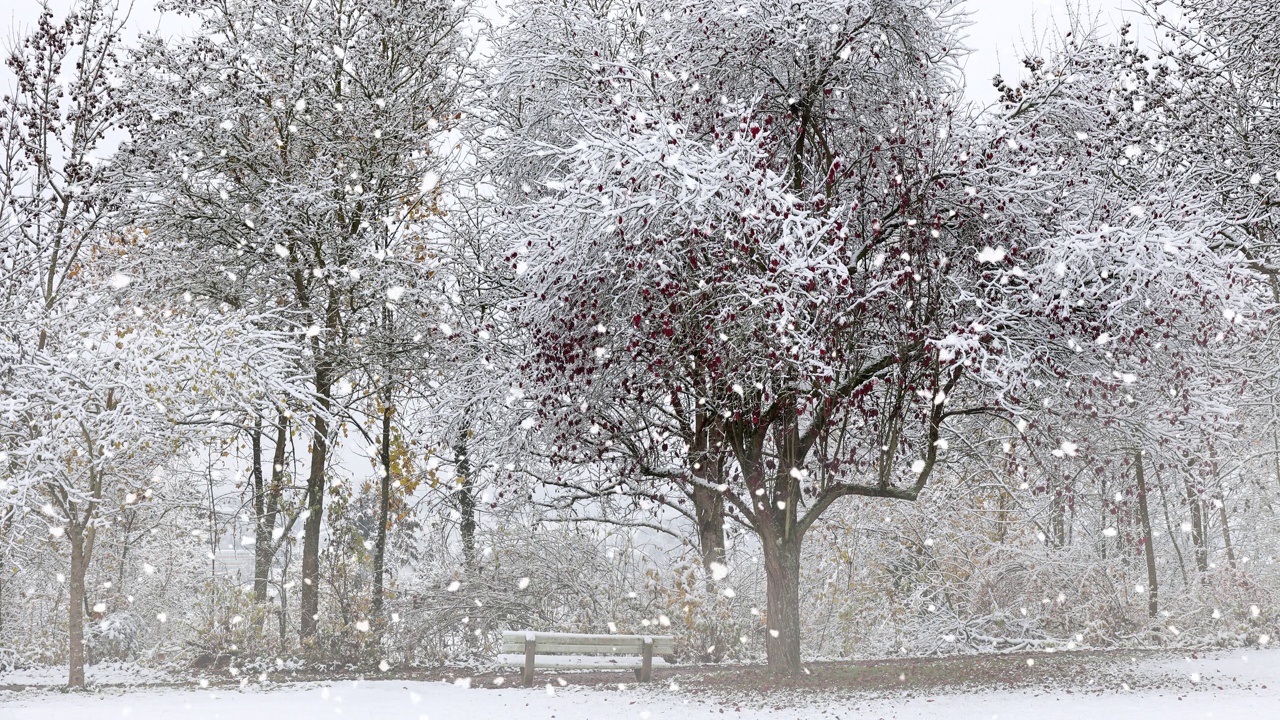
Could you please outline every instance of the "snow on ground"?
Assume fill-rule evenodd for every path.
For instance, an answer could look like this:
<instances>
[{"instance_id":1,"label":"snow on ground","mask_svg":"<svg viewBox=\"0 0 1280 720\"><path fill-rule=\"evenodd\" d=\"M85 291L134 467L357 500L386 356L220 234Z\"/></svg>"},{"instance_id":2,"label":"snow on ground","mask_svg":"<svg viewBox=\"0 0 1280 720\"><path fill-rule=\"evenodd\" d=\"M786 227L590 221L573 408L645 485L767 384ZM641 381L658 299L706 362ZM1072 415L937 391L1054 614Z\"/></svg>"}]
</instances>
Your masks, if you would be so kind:
<instances>
[{"instance_id":1,"label":"snow on ground","mask_svg":"<svg viewBox=\"0 0 1280 720\"><path fill-rule=\"evenodd\" d=\"M0 696L0 716L6 720L259 720L338 718L376 718L380 720L487 720L492 717L519 720L752 720L770 718L805 720L861 719L914 720L941 718L960 720L1149 720L1188 720L1210 718L1261 720L1280 717L1280 651L1242 651L1204 656L1192 660L1152 662L1149 673L1167 680L1160 690L1088 694L1082 689L953 694L903 699L860 699L828 693L738 701L694 696L668 687L628 685L626 690L590 688L471 689L441 682L382 681L293 684L270 689L190 690L156 689L69 695L35 691Z\"/></svg>"},{"instance_id":2,"label":"snow on ground","mask_svg":"<svg viewBox=\"0 0 1280 720\"><path fill-rule=\"evenodd\" d=\"M173 684L182 682L182 678L157 669L142 667L133 663L109 662L86 666L86 681L92 685L131 686L136 685ZM0 671L0 686L36 686L53 687L66 685L67 679L67 671L66 667L42 667Z\"/></svg>"}]
</instances>

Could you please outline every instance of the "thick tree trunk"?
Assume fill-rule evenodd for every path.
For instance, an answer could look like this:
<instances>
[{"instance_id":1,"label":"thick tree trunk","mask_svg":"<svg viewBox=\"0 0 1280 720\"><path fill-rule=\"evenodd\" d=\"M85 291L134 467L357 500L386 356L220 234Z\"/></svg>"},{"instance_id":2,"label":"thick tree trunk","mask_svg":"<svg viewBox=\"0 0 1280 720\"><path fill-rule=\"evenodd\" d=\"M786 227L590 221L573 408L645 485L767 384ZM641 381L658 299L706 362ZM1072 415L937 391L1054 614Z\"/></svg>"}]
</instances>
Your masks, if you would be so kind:
<instances>
[{"instance_id":1,"label":"thick tree trunk","mask_svg":"<svg viewBox=\"0 0 1280 720\"><path fill-rule=\"evenodd\" d=\"M800 581L800 539L778 543L763 539L767 588L767 629L765 638L767 662L775 673L791 676L799 675L802 669L801 658Z\"/></svg>"},{"instance_id":2,"label":"thick tree trunk","mask_svg":"<svg viewBox=\"0 0 1280 720\"><path fill-rule=\"evenodd\" d=\"M1156 618L1158 614L1158 582L1150 518L1148 506L1148 495L1145 477L1142 452L1139 450L1134 453L1135 472L1138 489L1138 502L1141 525L1144 537L1143 545L1146 563L1148 596L1148 614L1150 618Z\"/></svg>"},{"instance_id":3,"label":"thick tree trunk","mask_svg":"<svg viewBox=\"0 0 1280 720\"><path fill-rule=\"evenodd\" d=\"M309 474L306 491L306 512L301 569L303 581L301 589L301 606L299 624L301 638L305 640L315 636L319 617L319 556L325 486L325 473L327 457L328 414L331 379L326 368L321 368L316 371L315 385L318 410L312 415L313 429Z\"/></svg>"},{"instance_id":4,"label":"thick tree trunk","mask_svg":"<svg viewBox=\"0 0 1280 720\"><path fill-rule=\"evenodd\" d=\"M693 475L697 482L689 495L693 505L703 566L710 575L712 563L723 563L725 558L724 518L725 511L723 495L715 489L723 482L724 448L724 437L717 418L707 413L697 418L692 453Z\"/></svg>"},{"instance_id":5,"label":"thick tree trunk","mask_svg":"<svg viewBox=\"0 0 1280 720\"><path fill-rule=\"evenodd\" d=\"M714 490L694 486L692 496L697 526L700 551L704 568L710 573L713 563L724 563L725 555L724 516L724 505L722 496Z\"/></svg>"},{"instance_id":6,"label":"thick tree trunk","mask_svg":"<svg viewBox=\"0 0 1280 720\"><path fill-rule=\"evenodd\" d=\"M475 511L476 505L473 493L472 468L469 457L468 438L469 429L464 428L455 447L457 479L458 488L455 494L460 515L460 532L465 564L468 570L473 569L475 557L475 538L476 522Z\"/></svg>"},{"instance_id":7,"label":"thick tree trunk","mask_svg":"<svg viewBox=\"0 0 1280 720\"><path fill-rule=\"evenodd\" d=\"M795 470L803 465L803 457L798 443L797 420L793 409L774 433L774 442L779 467L772 483L773 495L757 506L762 529L760 537L765 561L767 606L766 653L768 663L773 673L794 677L801 673L800 554L803 535L797 524L800 489ZM756 458L756 468L762 467L763 454Z\"/></svg>"},{"instance_id":8,"label":"thick tree trunk","mask_svg":"<svg viewBox=\"0 0 1280 720\"><path fill-rule=\"evenodd\" d=\"M69 644L68 649L68 686L74 688L85 686L85 654L84 623L86 599L85 583L88 561L86 550L86 539L81 529L72 529L68 534L71 546L71 560L69 578L68 631Z\"/></svg>"},{"instance_id":9,"label":"thick tree trunk","mask_svg":"<svg viewBox=\"0 0 1280 720\"><path fill-rule=\"evenodd\" d=\"M391 422L393 411L391 394L388 390L383 400L382 413L380 460L381 468L378 521L373 560L373 595L372 608L374 616L380 618L384 608L384 583L386 547L390 520L389 516L392 474L391 449Z\"/></svg>"}]
</instances>

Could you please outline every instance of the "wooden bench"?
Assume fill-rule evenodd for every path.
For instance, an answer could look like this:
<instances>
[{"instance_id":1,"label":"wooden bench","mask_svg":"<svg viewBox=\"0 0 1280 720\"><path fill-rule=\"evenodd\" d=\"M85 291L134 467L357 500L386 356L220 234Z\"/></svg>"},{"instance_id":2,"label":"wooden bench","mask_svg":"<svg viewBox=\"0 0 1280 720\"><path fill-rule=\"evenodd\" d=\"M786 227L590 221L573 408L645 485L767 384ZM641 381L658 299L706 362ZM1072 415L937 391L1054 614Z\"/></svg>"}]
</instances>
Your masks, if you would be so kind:
<instances>
[{"instance_id":1,"label":"wooden bench","mask_svg":"<svg viewBox=\"0 0 1280 720\"><path fill-rule=\"evenodd\" d=\"M667 665L662 656L674 654L674 638L670 636L602 635L525 631L503 631L502 653L497 657L498 665L509 667L523 667L522 682L525 687L532 687L534 668L565 670L633 669L639 682L651 681L653 667Z\"/></svg>"}]
</instances>

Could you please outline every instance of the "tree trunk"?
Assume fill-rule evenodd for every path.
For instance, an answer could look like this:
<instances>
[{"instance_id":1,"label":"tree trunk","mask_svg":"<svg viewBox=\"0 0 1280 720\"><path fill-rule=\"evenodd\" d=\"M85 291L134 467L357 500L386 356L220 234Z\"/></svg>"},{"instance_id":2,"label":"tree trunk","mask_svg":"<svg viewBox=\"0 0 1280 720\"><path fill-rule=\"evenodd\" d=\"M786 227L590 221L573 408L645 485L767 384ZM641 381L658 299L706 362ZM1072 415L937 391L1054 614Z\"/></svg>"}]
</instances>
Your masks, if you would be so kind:
<instances>
[{"instance_id":1,"label":"tree trunk","mask_svg":"<svg viewBox=\"0 0 1280 720\"><path fill-rule=\"evenodd\" d=\"M276 547L276 540L273 535L277 520L283 487L283 475L287 434L287 420L282 413L278 420L277 431L273 450L271 479L269 486L265 483L261 465L261 446L260 417L255 425L253 440L254 475L255 547L254 587L256 602L265 603L268 599L268 588Z\"/></svg>"},{"instance_id":2,"label":"tree trunk","mask_svg":"<svg viewBox=\"0 0 1280 720\"><path fill-rule=\"evenodd\" d=\"M1236 568L1236 561L1229 528L1228 517L1225 507L1225 500L1220 499L1218 508L1219 512L1219 519L1222 526L1222 531L1224 542L1224 548L1227 556L1229 568L1233 570Z\"/></svg>"},{"instance_id":3,"label":"tree trunk","mask_svg":"<svg viewBox=\"0 0 1280 720\"><path fill-rule=\"evenodd\" d=\"M318 624L319 610L319 558L325 484L325 473L327 457L328 414L331 388L327 368L317 368L315 382L317 411L312 414L313 432L309 473L306 491L306 514L301 568L302 572L301 603L299 624L300 636L303 640L315 637Z\"/></svg>"},{"instance_id":4,"label":"tree trunk","mask_svg":"<svg viewBox=\"0 0 1280 720\"><path fill-rule=\"evenodd\" d=\"M378 525L373 558L373 593L372 610L375 617L379 618L383 615L384 601L384 583L386 547L390 520L389 515L392 475L391 446L391 421L393 412L391 393L389 389L383 399L380 456L381 469L378 520Z\"/></svg>"},{"instance_id":5,"label":"tree trunk","mask_svg":"<svg viewBox=\"0 0 1280 720\"><path fill-rule=\"evenodd\" d=\"M794 409L790 409L787 416L774 433L778 470L773 479L772 496L757 505L759 522L763 530L760 538L765 561L767 606L766 655L771 670L776 674L794 677L801 673L800 553L803 534L797 526L800 488L793 470L803 465ZM757 474L763 463L763 446L755 460Z\"/></svg>"},{"instance_id":6,"label":"tree trunk","mask_svg":"<svg viewBox=\"0 0 1280 720\"><path fill-rule=\"evenodd\" d=\"M1224 548L1227 558L1229 568L1234 570L1236 566L1234 550L1231 539L1227 513L1225 507L1225 495L1215 452L1211 447L1210 456L1215 491L1213 501L1217 508L1224 542Z\"/></svg>"},{"instance_id":7,"label":"tree trunk","mask_svg":"<svg viewBox=\"0 0 1280 720\"><path fill-rule=\"evenodd\" d=\"M1010 515L1009 504L1012 498L1008 488L1015 485L1017 478L1017 464L1015 460L1014 449L1011 445L1011 451L1005 455L1005 487L998 488L997 501L997 510L995 514L996 525L995 538L995 543L1004 543L1008 534Z\"/></svg>"},{"instance_id":8,"label":"tree trunk","mask_svg":"<svg viewBox=\"0 0 1280 720\"><path fill-rule=\"evenodd\" d=\"M468 439L469 430L464 428L455 447L456 468L458 488L455 494L460 515L460 533L463 547L464 561L468 571L473 567L475 556L475 532L476 528L475 507L471 474L472 470L469 458Z\"/></svg>"},{"instance_id":9,"label":"tree trunk","mask_svg":"<svg viewBox=\"0 0 1280 720\"><path fill-rule=\"evenodd\" d=\"M1069 479L1064 476L1059 484L1051 481L1048 487L1050 494L1050 515L1048 531L1050 545L1057 548L1062 548L1066 546L1066 510Z\"/></svg>"},{"instance_id":10,"label":"tree trunk","mask_svg":"<svg viewBox=\"0 0 1280 720\"><path fill-rule=\"evenodd\" d=\"M1158 614L1158 583L1152 533L1148 505L1148 496L1145 478L1142 453L1139 449L1134 454L1135 471L1138 490L1138 502L1141 525L1144 537L1144 551L1146 563L1148 595L1148 614L1150 618L1156 618Z\"/></svg>"},{"instance_id":11,"label":"tree trunk","mask_svg":"<svg viewBox=\"0 0 1280 720\"><path fill-rule=\"evenodd\" d=\"M289 605L288 588L288 583L281 583L279 592L278 619L278 631L281 647L285 647L288 635L288 609ZM287 577L292 553L292 546L284 544L284 559L282 565L282 577Z\"/></svg>"},{"instance_id":12,"label":"tree trunk","mask_svg":"<svg viewBox=\"0 0 1280 720\"><path fill-rule=\"evenodd\" d=\"M696 517L700 551L704 568L710 573L713 562L724 564L725 554L724 517L724 503L721 494L711 489L694 486L692 494L692 499Z\"/></svg>"},{"instance_id":13,"label":"tree trunk","mask_svg":"<svg viewBox=\"0 0 1280 720\"><path fill-rule=\"evenodd\" d=\"M1008 500L1009 493L1002 487L997 493L997 507L995 515L995 535L994 539L997 544L1001 544L1005 542L1007 535L1007 529L1009 517Z\"/></svg>"},{"instance_id":14,"label":"tree trunk","mask_svg":"<svg viewBox=\"0 0 1280 720\"><path fill-rule=\"evenodd\" d=\"M264 537L264 525L266 513L266 484L262 468L262 420L260 415L255 415L253 428L250 435L251 445L250 451L251 459L250 471L251 475L252 507L254 515L255 534L254 555L254 594L256 603L264 603L267 599L267 569L262 561L262 553Z\"/></svg>"},{"instance_id":15,"label":"tree trunk","mask_svg":"<svg viewBox=\"0 0 1280 720\"><path fill-rule=\"evenodd\" d=\"M68 533L71 546L71 560L69 578L68 631L69 642L68 663L69 667L68 686L74 688L83 687L85 683L85 653L84 622L86 599L85 583L88 561L86 550L86 539L82 530L72 527Z\"/></svg>"},{"instance_id":16,"label":"tree trunk","mask_svg":"<svg viewBox=\"0 0 1280 720\"><path fill-rule=\"evenodd\" d=\"M1099 482L1101 502L1099 504L1101 514L1099 527L1108 527L1111 522L1108 513L1108 486L1105 475L1098 477ZM1107 559L1107 542L1104 540L1099 543L1101 557L1102 561Z\"/></svg>"},{"instance_id":17,"label":"tree trunk","mask_svg":"<svg viewBox=\"0 0 1280 720\"><path fill-rule=\"evenodd\" d=\"M1050 528L1050 542L1054 547L1061 548L1066 547L1066 507L1065 486L1056 490L1050 504L1051 513Z\"/></svg>"},{"instance_id":18,"label":"tree trunk","mask_svg":"<svg viewBox=\"0 0 1280 720\"><path fill-rule=\"evenodd\" d=\"M1160 491L1162 511L1166 522L1166 529L1179 562L1180 573L1185 587L1189 587L1189 580L1184 557L1169 512L1169 505L1164 486L1159 474L1158 465L1154 465L1157 487Z\"/></svg>"},{"instance_id":19,"label":"tree trunk","mask_svg":"<svg viewBox=\"0 0 1280 720\"><path fill-rule=\"evenodd\" d=\"M703 566L710 576L712 563L723 563L725 558L724 515L724 500L722 494L713 488L723 483L724 437L717 417L703 413L697 419L691 460L693 465L692 474L697 481L689 495L693 505Z\"/></svg>"},{"instance_id":20,"label":"tree trunk","mask_svg":"<svg viewBox=\"0 0 1280 720\"><path fill-rule=\"evenodd\" d=\"M799 675L801 671L800 572L800 542L798 538L791 541L775 542L762 538L767 584L767 630L765 640L768 666L776 673L791 676Z\"/></svg>"},{"instance_id":21,"label":"tree trunk","mask_svg":"<svg viewBox=\"0 0 1280 720\"><path fill-rule=\"evenodd\" d=\"M1185 484L1185 492L1190 510L1192 529L1192 538L1195 551L1196 567L1201 574L1208 571L1208 552L1205 534L1205 523L1203 501L1199 494L1193 486L1192 482L1189 478Z\"/></svg>"}]
</instances>

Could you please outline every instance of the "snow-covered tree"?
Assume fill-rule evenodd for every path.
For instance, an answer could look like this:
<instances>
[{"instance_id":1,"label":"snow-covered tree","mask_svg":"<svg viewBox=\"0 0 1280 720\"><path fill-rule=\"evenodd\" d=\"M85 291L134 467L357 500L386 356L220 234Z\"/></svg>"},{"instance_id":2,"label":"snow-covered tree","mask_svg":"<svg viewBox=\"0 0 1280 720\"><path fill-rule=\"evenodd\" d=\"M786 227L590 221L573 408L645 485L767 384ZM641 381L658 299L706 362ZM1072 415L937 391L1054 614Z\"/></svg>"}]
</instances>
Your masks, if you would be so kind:
<instances>
[{"instance_id":1,"label":"snow-covered tree","mask_svg":"<svg viewBox=\"0 0 1280 720\"><path fill-rule=\"evenodd\" d=\"M294 333L298 378L306 392L311 435L302 556L302 636L314 635L319 615L319 566L327 469L336 420L349 412L344 404L362 378L388 316L425 289L421 247L410 227L430 211L444 149L432 143L457 117L457 94L468 55L461 30L468 17L468 5L445 1L235 2L178 2L173 8L200 20L200 35L177 43L151 37L132 61L129 182L138 222L173 255L172 282L183 291L236 308L276 308L285 320L277 329Z\"/></svg>"},{"instance_id":2,"label":"snow-covered tree","mask_svg":"<svg viewBox=\"0 0 1280 720\"><path fill-rule=\"evenodd\" d=\"M1067 542L1067 508L1080 501L1080 470L1091 467L1094 479L1112 479L1111 513L1131 503L1136 519L1134 544L1145 557L1149 615L1158 614L1158 583L1149 500L1153 472L1168 465L1188 473L1188 488L1204 488L1241 425L1240 410L1250 404L1242 371L1264 327L1269 308L1254 261L1237 245L1220 241L1235 222L1215 196L1216 171L1180 152L1175 108L1162 91L1169 81L1124 28L1115 43L1103 44L1091 38L1068 38L1053 61L1029 60L1030 78L1018 87L1002 86L1003 108L992 121L990 146L978 163L993 183L976 191L994 217L993 230L1011 239L981 287L1008 345L1026 356L1030 370L1010 396L1021 409L1024 450L1080 458L1047 462L1055 469L1041 474L1038 489L1052 496L1048 535L1055 545ZM1191 491L1193 510L1204 490ZM1113 538L1123 530L1104 523Z\"/></svg>"},{"instance_id":3,"label":"snow-covered tree","mask_svg":"<svg viewBox=\"0 0 1280 720\"><path fill-rule=\"evenodd\" d=\"M771 666L792 673L800 671L799 558L803 534L838 498L854 495L915 499L942 451L946 418L977 411L947 401L967 381L987 382L1003 372L999 352L958 292L992 251L973 246L971 223L981 220L963 183L967 155L954 134L948 70L954 40L948 5L826 2L806 4L764 2L618 5L599 12L529 2L512 26L510 86L530 115L512 121L511 213L518 240L510 260L527 289L524 317L536 343L529 371L542 400L537 421L555 430L555 450L566 461L624 456L639 465L656 456L672 466L643 468L688 493L693 486L715 492L760 539L769 585L765 640ZM707 482L702 463L731 462L715 484ZM519 39L536 37L555 51L521 53ZM547 103L558 104L569 121L546 128ZM696 444L709 431L721 448Z\"/></svg>"},{"instance_id":4,"label":"snow-covered tree","mask_svg":"<svg viewBox=\"0 0 1280 720\"><path fill-rule=\"evenodd\" d=\"M84 684L85 617L109 611L85 584L98 535L139 504L151 500L150 479L220 414L243 398L250 363L268 372L275 365L270 338L241 331L243 317L177 307L147 283L149 254L144 233L122 226L103 160L110 134L119 128L122 105L117 87L120 20L109 3L92 1L76 7L60 24L46 7L33 33L11 52L8 61L17 85L5 101L3 120L5 205L0 215L5 268L0 278L2 327L0 414L1 495L7 516L20 518L34 535L7 541L51 545L69 556L68 580L69 685Z\"/></svg>"}]
</instances>

